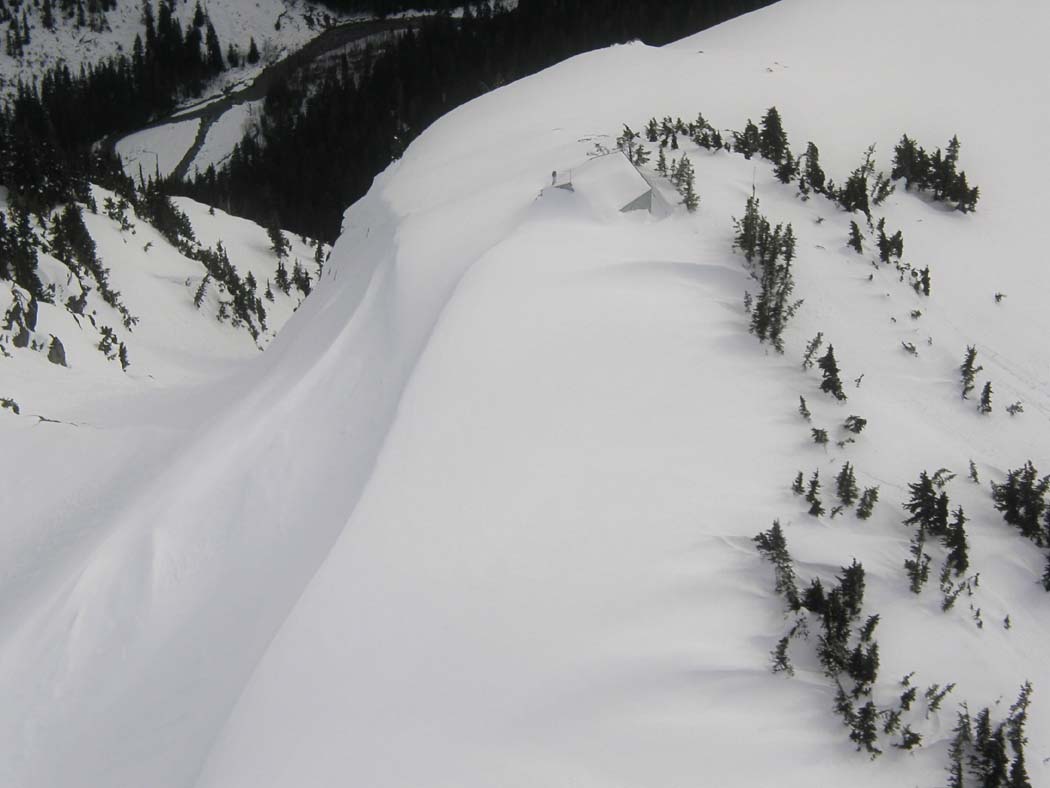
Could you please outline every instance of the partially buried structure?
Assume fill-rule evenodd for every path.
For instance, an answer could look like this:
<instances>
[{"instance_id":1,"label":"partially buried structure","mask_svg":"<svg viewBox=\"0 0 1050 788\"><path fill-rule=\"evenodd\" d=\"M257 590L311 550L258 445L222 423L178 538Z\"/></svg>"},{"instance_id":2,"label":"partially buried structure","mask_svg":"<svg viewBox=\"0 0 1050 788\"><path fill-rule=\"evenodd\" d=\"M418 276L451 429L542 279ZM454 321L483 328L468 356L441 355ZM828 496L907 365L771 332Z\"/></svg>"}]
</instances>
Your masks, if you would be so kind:
<instances>
[{"instance_id":1,"label":"partially buried structure","mask_svg":"<svg viewBox=\"0 0 1050 788\"><path fill-rule=\"evenodd\" d=\"M646 211L660 219L673 213L673 208L647 176L632 164L623 152L617 150L590 159L578 168L557 173L554 185L558 188L582 193L593 203L623 212Z\"/></svg>"}]
</instances>

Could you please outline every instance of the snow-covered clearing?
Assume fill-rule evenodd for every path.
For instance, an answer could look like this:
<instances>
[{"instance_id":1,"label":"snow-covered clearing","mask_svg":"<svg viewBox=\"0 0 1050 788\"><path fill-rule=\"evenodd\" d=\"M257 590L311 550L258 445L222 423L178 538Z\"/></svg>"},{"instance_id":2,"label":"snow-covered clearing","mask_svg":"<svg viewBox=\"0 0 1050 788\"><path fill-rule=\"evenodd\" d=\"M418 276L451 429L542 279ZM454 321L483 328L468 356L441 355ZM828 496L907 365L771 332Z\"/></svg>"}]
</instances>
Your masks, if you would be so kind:
<instances>
[{"instance_id":1,"label":"snow-covered clearing","mask_svg":"<svg viewBox=\"0 0 1050 788\"><path fill-rule=\"evenodd\" d=\"M352 209L319 286L265 353L216 382L54 400L55 417L83 425L36 424L1 410L0 495L16 502L0 583L0 783L33 786L421 786L942 785L956 703L989 706L1001 720L1025 678L1035 682L1027 766L1034 787L1050 786L1050 597L1037 583L1045 557L993 511L986 484L1028 460L1050 470L1050 271L1043 265L1038 174L1050 169L1041 123L1050 105L1040 42L1050 11L1024 2L789 0L661 50L634 44L588 54L476 100L433 125ZM850 217L820 196L801 202L764 161L682 145L696 168L701 210L664 219L618 211L594 183L573 192L549 188L552 172L580 167L597 141L609 147L623 126L670 114L738 130L776 104L797 154L812 138L827 172L840 184L875 141L881 169L904 131L931 149L960 134L963 168L982 191L977 213L966 217L900 188L875 214L904 233L906 259L934 274L930 299L845 246ZM855 557L867 570L866 614L880 613L881 669L874 700L890 707L907 672L919 686L957 682L942 711L925 718L922 703L906 719L925 740L912 754L889 746L877 761L857 752L832 708L834 691L803 643L794 648L796 677L771 674L768 655L788 622L771 573L750 539L777 518L782 522L802 583L818 575L828 584ZM943 466L960 475L945 489L969 516L970 560L981 586L945 614L934 578L920 596L911 595L903 569L911 530L901 524L908 483ZM732 226L753 186L771 220L791 222L799 239L795 293L806 301L786 333L783 357L748 335L742 293L756 287L732 249ZM882 496L871 520L813 518L788 488L797 471L820 470L830 502L833 476L847 459ZM818 391L819 375L801 370L802 348L818 330L834 345L849 399L841 404ZM972 343L997 394L990 416L959 398L958 366ZM853 445L818 447L796 409L800 394L835 441L851 413L870 422ZM1003 406L1017 399L1026 411L1012 419ZM984 483L965 480L971 458Z\"/></svg>"},{"instance_id":2,"label":"snow-covered clearing","mask_svg":"<svg viewBox=\"0 0 1050 788\"><path fill-rule=\"evenodd\" d=\"M191 165L191 175L206 171L209 166L221 167L232 153L234 148L243 138L248 126L257 115L262 105L261 101L236 105L224 113L208 130L204 143Z\"/></svg>"},{"instance_id":3,"label":"snow-covered clearing","mask_svg":"<svg viewBox=\"0 0 1050 788\"><path fill-rule=\"evenodd\" d=\"M144 181L155 177L165 178L170 175L193 145L200 126L200 120L194 119L151 128L133 134L120 140L116 145L116 152L121 158L125 173L136 180L141 176Z\"/></svg>"}]
</instances>

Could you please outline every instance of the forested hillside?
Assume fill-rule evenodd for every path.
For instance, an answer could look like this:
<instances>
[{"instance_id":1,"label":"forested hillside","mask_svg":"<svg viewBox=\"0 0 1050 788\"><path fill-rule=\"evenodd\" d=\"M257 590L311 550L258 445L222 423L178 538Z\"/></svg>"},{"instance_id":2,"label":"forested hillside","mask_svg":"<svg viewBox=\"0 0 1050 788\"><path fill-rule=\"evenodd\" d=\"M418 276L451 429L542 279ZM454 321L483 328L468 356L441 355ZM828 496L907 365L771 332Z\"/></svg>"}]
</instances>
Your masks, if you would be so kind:
<instances>
[{"instance_id":1,"label":"forested hillside","mask_svg":"<svg viewBox=\"0 0 1050 788\"><path fill-rule=\"evenodd\" d=\"M174 189L206 202L228 206L232 212L265 222L276 216L282 225L313 236L331 239L338 233L343 208L365 193L375 176L433 121L470 99L584 51L634 39L658 45L767 4L770 0L674 0L640 11L636 3L620 0L580 3L567 0L523 0L510 12L491 11L487 3L477 4L460 18L440 16L426 21L417 31L407 33L384 51L369 55L364 62L335 64L320 78L277 85L268 97L262 122L244 140L224 170L204 173L191 184L172 184ZM331 178L333 167L340 177Z\"/></svg>"}]
</instances>

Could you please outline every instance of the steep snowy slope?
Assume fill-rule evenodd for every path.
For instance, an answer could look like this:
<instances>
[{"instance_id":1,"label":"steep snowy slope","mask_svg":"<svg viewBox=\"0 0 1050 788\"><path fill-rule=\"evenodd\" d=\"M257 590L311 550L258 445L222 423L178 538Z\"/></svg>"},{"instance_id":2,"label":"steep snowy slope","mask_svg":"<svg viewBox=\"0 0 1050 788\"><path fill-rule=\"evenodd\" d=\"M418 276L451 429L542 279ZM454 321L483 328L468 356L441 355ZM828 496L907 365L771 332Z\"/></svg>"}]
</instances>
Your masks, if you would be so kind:
<instances>
[{"instance_id":1,"label":"steep snowy slope","mask_svg":"<svg viewBox=\"0 0 1050 788\"><path fill-rule=\"evenodd\" d=\"M19 785L211 786L306 785L430 786L941 785L958 701L1003 719L1023 680L1035 682L1027 766L1033 786L1050 785L1047 594L1038 583L1045 556L994 512L986 484L1027 461L1050 468L1050 317L1043 306L1050 276L1038 257L1042 212L1034 176L1050 165L1039 135L1050 102L1038 42L1050 14L1029 4L931 1L787 0L664 50L635 45L589 54L477 100L433 125L352 209L321 283L265 354L219 383L148 391L79 403L63 415L86 426L28 425L3 412L2 497L16 501L0 583L0 783ZM696 167L701 210L662 219L622 213L597 181L571 192L550 187L550 172L580 168L594 148L654 116L706 117L718 127L740 129L775 103L797 152L812 138L830 175L841 183L875 141L881 168L904 131L931 148L960 134L963 165L983 197L968 217L899 188L875 214L904 234L906 260L933 272L929 299L845 246L850 217L821 196L803 202L760 160L681 145ZM921 697L904 719L925 741L908 753L883 736L878 760L854 751L809 642L792 645L796 676L772 675L768 654L792 622L750 537L780 518L802 583L817 575L829 586L854 557L868 570L864 614L880 614L881 668L873 700L892 709L910 671ZM943 466L960 474L946 489L969 516L970 559L981 585L944 613L935 579L916 597L902 568L912 530L901 524L908 483ZM732 221L754 187L772 221L791 221L799 238L795 277L802 304L780 357L748 334L743 292L757 288L732 248ZM874 517L811 517L789 486L796 473L820 469L830 505L835 472L849 459L862 486L881 486ZM799 368L803 347L818 330L834 345L850 399L841 404L819 392L819 375ZM972 343L997 393L989 416L959 398L957 366ZM839 425L852 413L869 420L854 444L815 446L810 426L847 438ZM929 713L920 692L933 683L957 682L940 711ZM812 425L796 413L800 394L810 402ZM1026 411L1011 419L1003 406L1018 399ZM972 458L983 484L964 479ZM674 189L648 172L670 201Z\"/></svg>"}]
</instances>

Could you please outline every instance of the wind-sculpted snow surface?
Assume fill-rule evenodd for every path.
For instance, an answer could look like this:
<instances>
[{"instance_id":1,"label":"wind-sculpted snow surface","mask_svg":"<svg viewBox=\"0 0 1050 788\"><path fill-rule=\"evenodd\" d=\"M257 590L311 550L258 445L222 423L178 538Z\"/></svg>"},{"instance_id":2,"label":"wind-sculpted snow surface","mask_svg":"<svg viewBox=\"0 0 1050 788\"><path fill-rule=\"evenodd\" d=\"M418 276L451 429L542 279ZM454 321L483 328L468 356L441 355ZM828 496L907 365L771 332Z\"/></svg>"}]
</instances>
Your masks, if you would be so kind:
<instances>
[{"instance_id":1,"label":"wind-sculpted snow surface","mask_svg":"<svg viewBox=\"0 0 1050 788\"><path fill-rule=\"evenodd\" d=\"M942 785L957 702L1004 717L1023 680L1035 682L1026 762L1033 787L1050 785L1050 634L1040 552L994 512L987 484L1027 461L1050 469L1050 332L1038 176L1050 166L1040 126L1049 105L1039 42L1050 12L1022 3L789 0L662 50L634 44L585 55L473 102L434 124L353 208L318 288L262 357L217 384L159 391L120 402L118 414L88 402L66 414L90 427L26 426L9 429L25 461L62 471L59 483L10 470L27 514L55 539L19 554L0 607L0 783L33 786L421 786ZM549 182L648 117L703 115L719 129L738 128L776 104L797 153L812 138L830 175L841 184L873 141L883 170L902 132L933 146L959 134L966 171L982 190L977 213L965 216L900 188L875 214L904 235L906 260L933 273L930 298L846 246L850 217L820 195L803 202L760 160L683 145L695 168L700 210L659 220L643 212L621 213L591 184L569 192ZM910 753L888 746L877 761L857 752L833 710L835 690L810 652L799 646L793 679L771 673L769 656L788 620L752 537L779 517L800 577L833 580L855 557L867 570L866 614L880 614L881 667L873 695L891 707L908 672L919 686L957 682L940 711L911 718L924 746ZM943 466L959 473L946 489L967 514L975 594L943 613L936 583L914 596L903 569L912 530L902 524L908 483ZM732 250L732 224L754 187L769 218L794 225L796 295L806 300L785 332L783 357L748 334L743 292L758 287ZM799 469L830 481L848 459L862 487L879 485L880 501L871 519L811 517L789 486ZM848 401L821 394L818 374L801 370L802 349L818 330L834 345ZM991 415L960 398L958 365L973 343L997 396ZM848 415L869 420L854 444L815 446L811 426L842 440ZM812 426L797 414L800 394L810 402ZM1026 411L1013 418L1003 408L1018 399ZM983 484L965 479L972 458ZM672 202L671 185L649 174Z\"/></svg>"}]
</instances>

